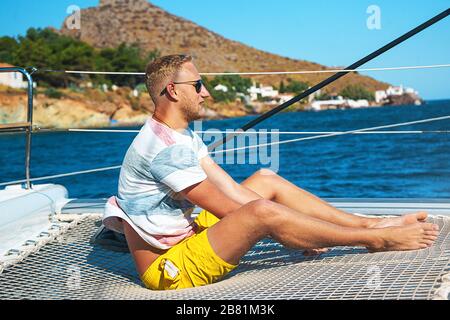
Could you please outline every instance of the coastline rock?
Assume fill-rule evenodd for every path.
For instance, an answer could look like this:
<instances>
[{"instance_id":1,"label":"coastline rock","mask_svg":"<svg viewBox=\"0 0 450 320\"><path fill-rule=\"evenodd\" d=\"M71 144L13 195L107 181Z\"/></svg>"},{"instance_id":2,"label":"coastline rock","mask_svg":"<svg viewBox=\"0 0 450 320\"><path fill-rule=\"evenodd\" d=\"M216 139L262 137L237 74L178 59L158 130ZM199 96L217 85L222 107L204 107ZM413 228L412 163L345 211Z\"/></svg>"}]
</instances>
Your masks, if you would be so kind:
<instances>
[{"instance_id":1,"label":"coastline rock","mask_svg":"<svg viewBox=\"0 0 450 320\"><path fill-rule=\"evenodd\" d=\"M122 88L114 92L104 92L90 88L84 92L73 92L67 89L59 90L63 97L59 99L50 98L40 92L34 97L33 124L38 127L63 129L72 128L98 128L114 126L141 126L154 111L154 105L147 94L142 94L138 97L130 97L130 89ZM27 95L20 90L0 88L0 123L13 123L26 121L27 113ZM204 108L202 115L202 119L217 119L244 116L253 113L253 110L247 110L239 101L230 104L218 103L212 103Z\"/></svg>"},{"instance_id":2,"label":"coastline rock","mask_svg":"<svg viewBox=\"0 0 450 320\"><path fill-rule=\"evenodd\" d=\"M410 93L404 93L406 94L395 96L389 96L388 98L388 102L384 104L386 105L390 105L394 106L403 105L419 105L423 104L423 100L418 96L414 94Z\"/></svg>"},{"instance_id":3,"label":"coastline rock","mask_svg":"<svg viewBox=\"0 0 450 320\"><path fill-rule=\"evenodd\" d=\"M115 125L122 126L130 126L139 125L143 124L146 120L151 114L146 114L141 112L135 111L130 108L122 108L117 111L114 116L111 120L113 120Z\"/></svg>"},{"instance_id":4,"label":"coastline rock","mask_svg":"<svg viewBox=\"0 0 450 320\"><path fill-rule=\"evenodd\" d=\"M76 128L99 127L104 127L109 125L110 121L108 115L88 109L85 105L76 101L50 100L43 103L40 101L36 101L35 108L33 114L33 122L37 127L54 128Z\"/></svg>"}]
</instances>

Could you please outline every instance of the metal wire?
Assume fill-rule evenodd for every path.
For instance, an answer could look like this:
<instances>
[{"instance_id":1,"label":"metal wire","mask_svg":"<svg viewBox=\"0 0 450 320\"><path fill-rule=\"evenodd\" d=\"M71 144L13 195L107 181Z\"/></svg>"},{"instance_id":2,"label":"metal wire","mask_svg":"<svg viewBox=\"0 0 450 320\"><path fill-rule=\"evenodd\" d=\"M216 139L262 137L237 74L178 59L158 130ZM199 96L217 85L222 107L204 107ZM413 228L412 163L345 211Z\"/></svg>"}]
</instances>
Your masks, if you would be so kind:
<instances>
[{"instance_id":1,"label":"metal wire","mask_svg":"<svg viewBox=\"0 0 450 320\"><path fill-rule=\"evenodd\" d=\"M79 171L68 173L54 175L36 178L33 178L29 180L30 182L46 180L78 175L92 173L107 171L120 169L122 165L117 165L119 166L115 166L100 168L87 170ZM19 180L2 183L0 183L0 186L4 186L14 184L18 184L27 181L27 180L22 179L24 180Z\"/></svg>"},{"instance_id":2,"label":"metal wire","mask_svg":"<svg viewBox=\"0 0 450 320\"><path fill-rule=\"evenodd\" d=\"M369 131L391 128L404 126L425 123L445 120L450 118L450 116L442 116L444 117L439 117L420 120L401 123L387 125L367 128L347 131L344 132L327 134L301 138L287 140L261 144L251 146L247 146L222 150L212 151L210 153L211 155L232 152L245 150L250 149L255 149L261 147L286 144L296 142L326 138L346 135L359 133ZM239 130L236 134L240 134Z\"/></svg>"},{"instance_id":3,"label":"metal wire","mask_svg":"<svg viewBox=\"0 0 450 320\"><path fill-rule=\"evenodd\" d=\"M287 132L274 130L272 131L263 130L258 131L253 131L237 132L237 134L244 135L307 135L330 134L342 134L346 132L342 131L288 131ZM450 130L435 130L419 131L376 131L356 132L350 133L354 135L359 134L427 134L446 134L450 133ZM62 131L74 132L95 133L139 133L141 130L120 130L98 129L67 129ZM200 134L226 134L231 132L229 131L207 130L209 131L194 131L195 133Z\"/></svg>"},{"instance_id":4,"label":"metal wire","mask_svg":"<svg viewBox=\"0 0 450 320\"><path fill-rule=\"evenodd\" d=\"M245 75L249 76L252 75L256 76L267 75L278 75L301 74L315 74L326 73L349 72L362 72L379 71L410 70L425 69L446 68L450 67L450 64L438 64L434 65L426 65L410 66L390 67L370 68L344 69L337 69L315 70L287 71L279 71L257 72L215 72L199 73L203 76L222 76ZM44 69L40 72L51 72L73 74L86 74L109 75L120 75L141 76L145 76L145 73L141 72L121 72L99 71L73 70L58 70Z\"/></svg>"},{"instance_id":5,"label":"metal wire","mask_svg":"<svg viewBox=\"0 0 450 320\"><path fill-rule=\"evenodd\" d=\"M405 126L410 125L426 123L450 119L450 116L444 116L442 117L431 118L407 122L387 125L354 130L320 135L314 135L314 136L267 143L260 144L214 151L209 151L210 155L247 150L254 150L260 147L262 147L285 144L303 141L310 140L353 134L360 134L364 132L369 132L376 130ZM101 168L74 172L54 175L30 179L29 182L45 180L78 175L83 174L100 172L120 169L121 165ZM27 180L17 180L8 182L0 183L0 186L22 183ZM246 133L243 131L238 131L237 134ZM73 130L83 130L81 129L70 129Z\"/></svg>"}]
</instances>

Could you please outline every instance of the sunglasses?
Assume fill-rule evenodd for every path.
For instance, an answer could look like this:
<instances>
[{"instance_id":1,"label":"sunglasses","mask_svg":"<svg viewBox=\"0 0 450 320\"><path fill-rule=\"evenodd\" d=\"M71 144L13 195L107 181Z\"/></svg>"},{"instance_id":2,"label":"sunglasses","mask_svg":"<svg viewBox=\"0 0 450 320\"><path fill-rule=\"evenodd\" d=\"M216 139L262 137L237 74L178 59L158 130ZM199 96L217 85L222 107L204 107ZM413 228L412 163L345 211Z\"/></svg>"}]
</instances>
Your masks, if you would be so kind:
<instances>
[{"instance_id":1,"label":"sunglasses","mask_svg":"<svg viewBox=\"0 0 450 320\"><path fill-rule=\"evenodd\" d=\"M199 80L195 80L182 82L171 82L174 84L188 84L194 86L197 94L199 94L201 91L204 84L202 80L200 78ZM167 92L167 88L163 88L165 89L161 92L161 96L166 94Z\"/></svg>"}]
</instances>

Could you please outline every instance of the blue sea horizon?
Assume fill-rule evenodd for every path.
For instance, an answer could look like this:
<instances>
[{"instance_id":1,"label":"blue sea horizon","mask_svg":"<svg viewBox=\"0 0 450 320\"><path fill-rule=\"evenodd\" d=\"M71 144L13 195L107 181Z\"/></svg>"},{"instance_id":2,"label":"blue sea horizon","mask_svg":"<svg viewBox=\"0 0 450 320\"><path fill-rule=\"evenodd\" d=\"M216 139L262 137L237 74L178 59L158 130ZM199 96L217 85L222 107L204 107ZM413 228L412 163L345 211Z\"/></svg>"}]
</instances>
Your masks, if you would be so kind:
<instances>
[{"instance_id":1,"label":"blue sea horizon","mask_svg":"<svg viewBox=\"0 0 450 320\"><path fill-rule=\"evenodd\" d=\"M377 134L347 135L283 144L266 155L265 163L248 163L252 155L248 153L244 164L218 163L239 183L261 168L275 168L280 175L297 185L321 197L336 198L450 198L450 133L424 133L420 134ZM103 133L47 132L33 135L32 147L31 174L33 178L90 169L120 165L126 152L136 133ZM432 100L421 106L399 106L315 112L299 112L281 113L257 126L255 130L304 131L346 131L446 116L450 115L450 100ZM36 183L54 183L63 185L68 189L70 198L104 198L116 194L119 170L108 171L55 179ZM0 135L0 183L24 179L24 154L25 140L23 134ZM247 117L219 120L201 121L202 131L212 129L216 130L237 129L255 117ZM450 119L407 126L385 130L402 131L406 130L443 131L450 130ZM280 135L279 140L295 139L300 136ZM205 143L214 142L205 134Z\"/></svg>"}]
</instances>

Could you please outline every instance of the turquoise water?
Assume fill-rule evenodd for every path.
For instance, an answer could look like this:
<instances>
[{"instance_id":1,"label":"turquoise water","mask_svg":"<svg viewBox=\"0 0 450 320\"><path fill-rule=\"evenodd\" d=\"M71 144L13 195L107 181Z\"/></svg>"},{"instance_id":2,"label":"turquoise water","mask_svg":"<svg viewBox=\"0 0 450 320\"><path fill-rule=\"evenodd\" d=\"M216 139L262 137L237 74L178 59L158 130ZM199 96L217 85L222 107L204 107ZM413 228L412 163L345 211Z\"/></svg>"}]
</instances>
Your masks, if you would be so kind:
<instances>
[{"instance_id":1,"label":"turquoise water","mask_svg":"<svg viewBox=\"0 0 450 320\"><path fill-rule=\"evenodd\" d=\"M251 153L243 164L220 164L224 169L239 182L260 168L269 167L299 186L322 197L364 197L383 198L387 197L450 198L450 133L428 133L424 134L374 135L347 135L280 145L279 150L269 149L263 163L250 164ZM127 149L136 134L50 132L33 135L31 171L32 177L37 177L110 166L120 165ZM258 129L278 129L282 131L345 131L405 122L450 115L450 100L429 102L423 106L388 107L353 110L334 110L317 112L282 113L259 125ZM107 197L116 193L119 170L115 170L44 181L65 185L71 197L84 198ZM0 183L24 178L24 135L18 134L0 135ZM202 122L202 129L235 129L250 121L253 117L231 119ZM450 130L450 119L435 122L390 129L395 130ZM280 140L293 139L299 136L281 135ZM207 144L213 141L204 136Z\"/></svg>"}]
</instances>

